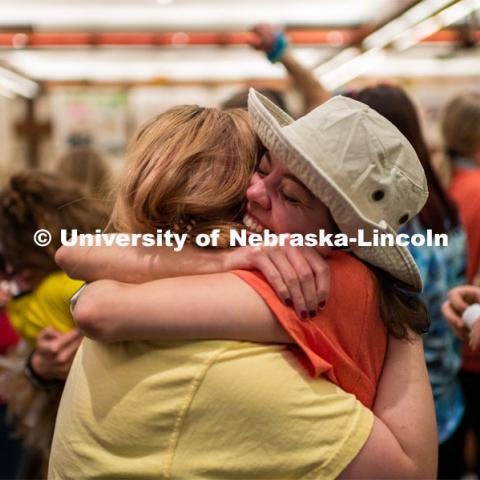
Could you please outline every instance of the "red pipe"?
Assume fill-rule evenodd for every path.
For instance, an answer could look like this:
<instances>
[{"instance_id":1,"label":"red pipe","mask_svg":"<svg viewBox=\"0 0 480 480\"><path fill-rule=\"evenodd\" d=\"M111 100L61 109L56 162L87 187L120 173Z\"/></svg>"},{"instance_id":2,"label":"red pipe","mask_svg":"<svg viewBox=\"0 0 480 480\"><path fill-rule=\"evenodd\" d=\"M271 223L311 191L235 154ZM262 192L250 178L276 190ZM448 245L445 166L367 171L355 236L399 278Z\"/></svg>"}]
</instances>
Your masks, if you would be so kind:
<instances>
[{"instance_id":1,"label":"red pipe","mask_svg":"<svg viewBox=\"0 0 480 480\"><path fill-rule=\"evenodd\" d=\"M19 33L0 33L0 47L12 48L59 47L88 46L155 46L192 45L247 45L252 36L251 32L205 32L131 33ZM292 44L305 45L347 45L358 43L365 35L365 31L358 29L337 29L333 30L289 31L288 35ZM461 38L458 30L444 30L434 34L423 42L448 42L455 43ZM480 41L480 31L475 31L470 34L473 41Z\"/></svg>"},{"instance_id":2,"label":"red pipe","mask_svg":"<svg viewBox=\"0 0 480 480\"><path fill-rule=\"evenodd\" d=\"M247 45L253 34L249 32L192 32L142 33L20 33L0 33L0 47L44 47L67 46L90 46L94 45L115 46L125 46L132 45L136 46L161 45L165 46L178 45ZM319 44L349 44L360 38L359 30L340 29L336 30L296 31L287 32L292 44L314 45Z\"/></svg>"}]
</instances>

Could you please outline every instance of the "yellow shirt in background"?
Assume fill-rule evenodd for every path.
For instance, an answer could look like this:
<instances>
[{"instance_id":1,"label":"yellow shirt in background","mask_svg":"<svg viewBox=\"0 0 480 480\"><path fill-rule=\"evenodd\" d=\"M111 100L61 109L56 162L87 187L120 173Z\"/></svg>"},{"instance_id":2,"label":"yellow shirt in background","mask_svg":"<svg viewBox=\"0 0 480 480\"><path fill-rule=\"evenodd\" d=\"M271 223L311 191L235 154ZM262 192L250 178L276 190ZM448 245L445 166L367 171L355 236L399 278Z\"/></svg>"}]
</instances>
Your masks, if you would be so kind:
<instances>
[{"instance_id":1,"label":"yellow shirt in background","mask_svg":"<svg viewBox=\"0 0 480 480\"><path fill-rule=\"evenodd\" d=\"M335 478L354 458L366 441L373 424L373 414L352 396L326 380L309 378L289 351L283 346L224 341L178 342L129 342L106 345L84 339L76 357L66 384L58 413L49 467L49 478L63 480L84 478L187 479L324 479Z\"/></svg>"},{"instance_id":2,"label":"yellow shirt in background","mask_svg":"<svg viewBox=\"0 0 480 480\"><path fill-rule=\"evenodd\" d=\"M51 326L60 332L65 333L74 328L74 323L70 312L69 301L72 295L83 285L84 281L73 280L62 271L52 273L45 278L33 292L12 300L8 303L7 308L10 321L12 325L21 337L33 347L35 347L37 335L47 326Z\"/></svg>"}]
</instances>

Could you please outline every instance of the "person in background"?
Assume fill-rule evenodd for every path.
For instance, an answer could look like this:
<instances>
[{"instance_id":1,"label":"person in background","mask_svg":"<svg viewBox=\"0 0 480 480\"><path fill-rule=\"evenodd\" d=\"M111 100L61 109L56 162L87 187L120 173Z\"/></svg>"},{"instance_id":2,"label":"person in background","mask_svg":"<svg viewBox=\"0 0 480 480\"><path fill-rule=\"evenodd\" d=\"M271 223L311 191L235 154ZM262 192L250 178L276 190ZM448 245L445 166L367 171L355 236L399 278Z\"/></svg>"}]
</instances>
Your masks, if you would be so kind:
<instances>
[{"instance_id":1,"label":"person in background","mask_svg":"<svg viewBox=\"0 0 480 480\"><path fill-rule=\"evenodd\" d=\"M468 258L467 277L469 283L480 285L480 94L472 92L459 95L450 101L444 112L442 124L442 133L447 154L451 164L452 172L452 177L449 189L451 196L457 204L467 232L468 250Z\"/></svg>"},{"instance_id":2,"label":"person in background","mask_svg":"<svg viewBox=\"0 0 480 480\"><path fill-rule=\"evenodd\" d=\"M0 245L5 264L5 276L9 280L11 297L7 299L6 306L10 322L22 340L17 349L2 361L0 375L0 392L7 401L9 414L14 416L16 429L28 447L42 455L44 466L48 458L54 419L66 372L47 372L49 363L55 355L54 348L67 341L71 352L64 352L64 361L72 357L81 340L81 335L74 327L69 308L69 299L83 283L71 279L59 269L54 260L55 251L60 245L60 229L77 229L81 232L92 232L106 223L107 213L99 203L85 198L83 192L65 178L51 174L32 170L14 175L0 193ZM49 230L52 242L43 247L36 243L34 233L41 229Z\"/></svg>"},{"instance_id":3,"label":"person in background","mask_svg":"<svg viewBox=\"0 0 480 480\"><path fill-rule=\"evenodd\" d=\"M285 68L293 81L295 87L301 95L303 104L301 110L301 117L326 101L331 97L331 93L322 87L318 80L310 70L297 61L289 46L287 38L285 34L274 29L271 25L265 24L257 24L252 31L252 38L249 44L257 50L264 52L268 60L272 63L281 63ZM263 88L257 90L291 116L293 116L287 107L284 92L270 88ZM222 103L221 108L247 108L248 88L245 88Z\"/></svg>"},{"instance_id":4,"label":"person in background","mask_svg":"<svg viewBox=\"0 0 480 480\"><path fill-rule=\"evenodd\" d=\"M444 112L442 124L442 132L445 146L452 169L452 177L449 189L450 194L457 204L466 230L468 246L467 271L467 282L471 284L480 285L480 93L466 92L452 99L448 104ZM466 431L474 429L476 441L477 475L480 476L480 400L480 353L472 351L466 341L463 354L463 367L460 376L466 400L466 409L465 413Z\"/></svg>"},{"instance_id":5,"label":"person in background","mask_svg":"<svg viewBox=\"0 0 480 480\"><path fill-rule=\"evenodd\" d=\"M69 139L69 149L58 160L55 166L55 172L75 182L85 191L87 195L102 198L108 194L111 188L112 173L109 165L105 159L93 148L91 140L87 135L77 134L72 134Z\"/></svg>"},{"instance_id":6,"label":"person in background","mask_svg":"<svg viewBox=\"0 0 480 480\"><path fill-rule=\"evenodd\" d=\"M411 236L417 233L424 234L430 228L434 234L448 234L448 246L438 247L408 245L409 249L420 271L424 285L421 297L428 310L431 322L429 330L423 337L425 356L435 401L439 440L439 478L460 478L463 472L462 420L464 415L465 403L458 375L461 365L461 344L449 327L441 311L442 302L446 299L449 290L465 282L466 264L466 240L464 230L460 222L456 207L442 186L432 167L429 151L423 136L416 108L412 101L402 88L390 85L379 85L361 90L354 95L355 99L370 106L394 124L412 144L421 162L427 178L429 197L426 204L419 214L407 223L402 230Z\"/></svg>"},{"instance_id":7,"label":"person in background","mask_svg":"<svg viewBox=\"0 0 480 480\"><path fill-rule=\"evenodd\" d=\"M0 397L0 479L7 479L16 478L20 465L22 454L22 447L21 442L17 439L12 438L12 429L6 415L6 400ZM19 338L9 321L8 317L5 311L6 302L8 297L0 286L0 357L5 355L18 344ZM2 257L0 257L0 282L3 282L5 271L5 264Z\"/></svg>"},{"instance_id":8,"label":"person in background","mask_svg":"<svg viewBox=\"0 0 480 480\"><path fill-rule=\"evenodd\" d=\"M240 108L247 109L249 88L245 88L227 99L219 106L224 110L236 108ZM282 92L274 89L268 88L262 88L257 90L263 95L285 111L288 112L285 100Z\"/></svg>"},{"instance_id":9,"label":"person in background","mask_svg":"<svg viewBox=\"0 0 480 480\"><path fill-rule=\"evenodd\" d=\"M289 46L287 37L283 32L277 31L270 25L266 24L258 24L252 30L253 36L250 44L252 47L265 53L268 60L272 63L281 63L285 68L292 80L295 87L301 95L303 103L301 115L304 115L323 103L331 97L331 93L322 86L311 70L305 67L299 62L298 62Z\"/></svg>"}]
</instances>

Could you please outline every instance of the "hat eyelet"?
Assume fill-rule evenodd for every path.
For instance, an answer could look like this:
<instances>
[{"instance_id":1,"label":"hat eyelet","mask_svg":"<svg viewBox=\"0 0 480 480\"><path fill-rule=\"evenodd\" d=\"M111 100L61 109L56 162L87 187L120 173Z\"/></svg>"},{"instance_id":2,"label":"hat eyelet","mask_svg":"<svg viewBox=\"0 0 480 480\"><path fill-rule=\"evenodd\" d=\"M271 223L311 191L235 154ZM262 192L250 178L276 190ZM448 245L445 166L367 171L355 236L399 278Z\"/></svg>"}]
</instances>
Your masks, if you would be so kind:
<instances>
[{"instance_id":1,"label":"hat eyelet","mask_svg":"<svg viewBox=\"0 0 480 480\"><path fill-rule=\"evenodd\" d=\"M402 215L399 220L399 225L403 224L407 222L409 218L409 214L408 213L403 215Z\"/></svg>"},{"instance_id":2,"label":"hat eyelet","mask_svg":"<svg viewBox=\"0 0 480 480\"><path fill-rule=\"evenodd\" d=\"M382 190L376 190L372 195L372 199L377 202L377 201L381 201L385 196L385 192Z\"/></svg>"}]
</instances>

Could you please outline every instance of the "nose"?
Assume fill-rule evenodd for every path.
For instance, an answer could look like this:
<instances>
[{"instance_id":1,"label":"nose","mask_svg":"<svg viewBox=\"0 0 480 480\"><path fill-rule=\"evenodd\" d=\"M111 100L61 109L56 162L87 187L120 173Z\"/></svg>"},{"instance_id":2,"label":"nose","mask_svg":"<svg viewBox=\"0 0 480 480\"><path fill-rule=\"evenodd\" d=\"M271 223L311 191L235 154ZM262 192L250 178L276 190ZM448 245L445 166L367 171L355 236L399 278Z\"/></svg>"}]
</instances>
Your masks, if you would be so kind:
<instances>
[{"instance_id":1,"label":"nose","mask_svg":"<svg viewBox=\"0 0 480 480\"><path fill-rule=\"evenodd\" d=\"M271 203L266 183L265 183L264 179L259 176L256 172L252 177L248 188L246 193L247 199L250 203L255 204L263 209L268 210L271 208Z\"/></svg>"}]
</instances>

